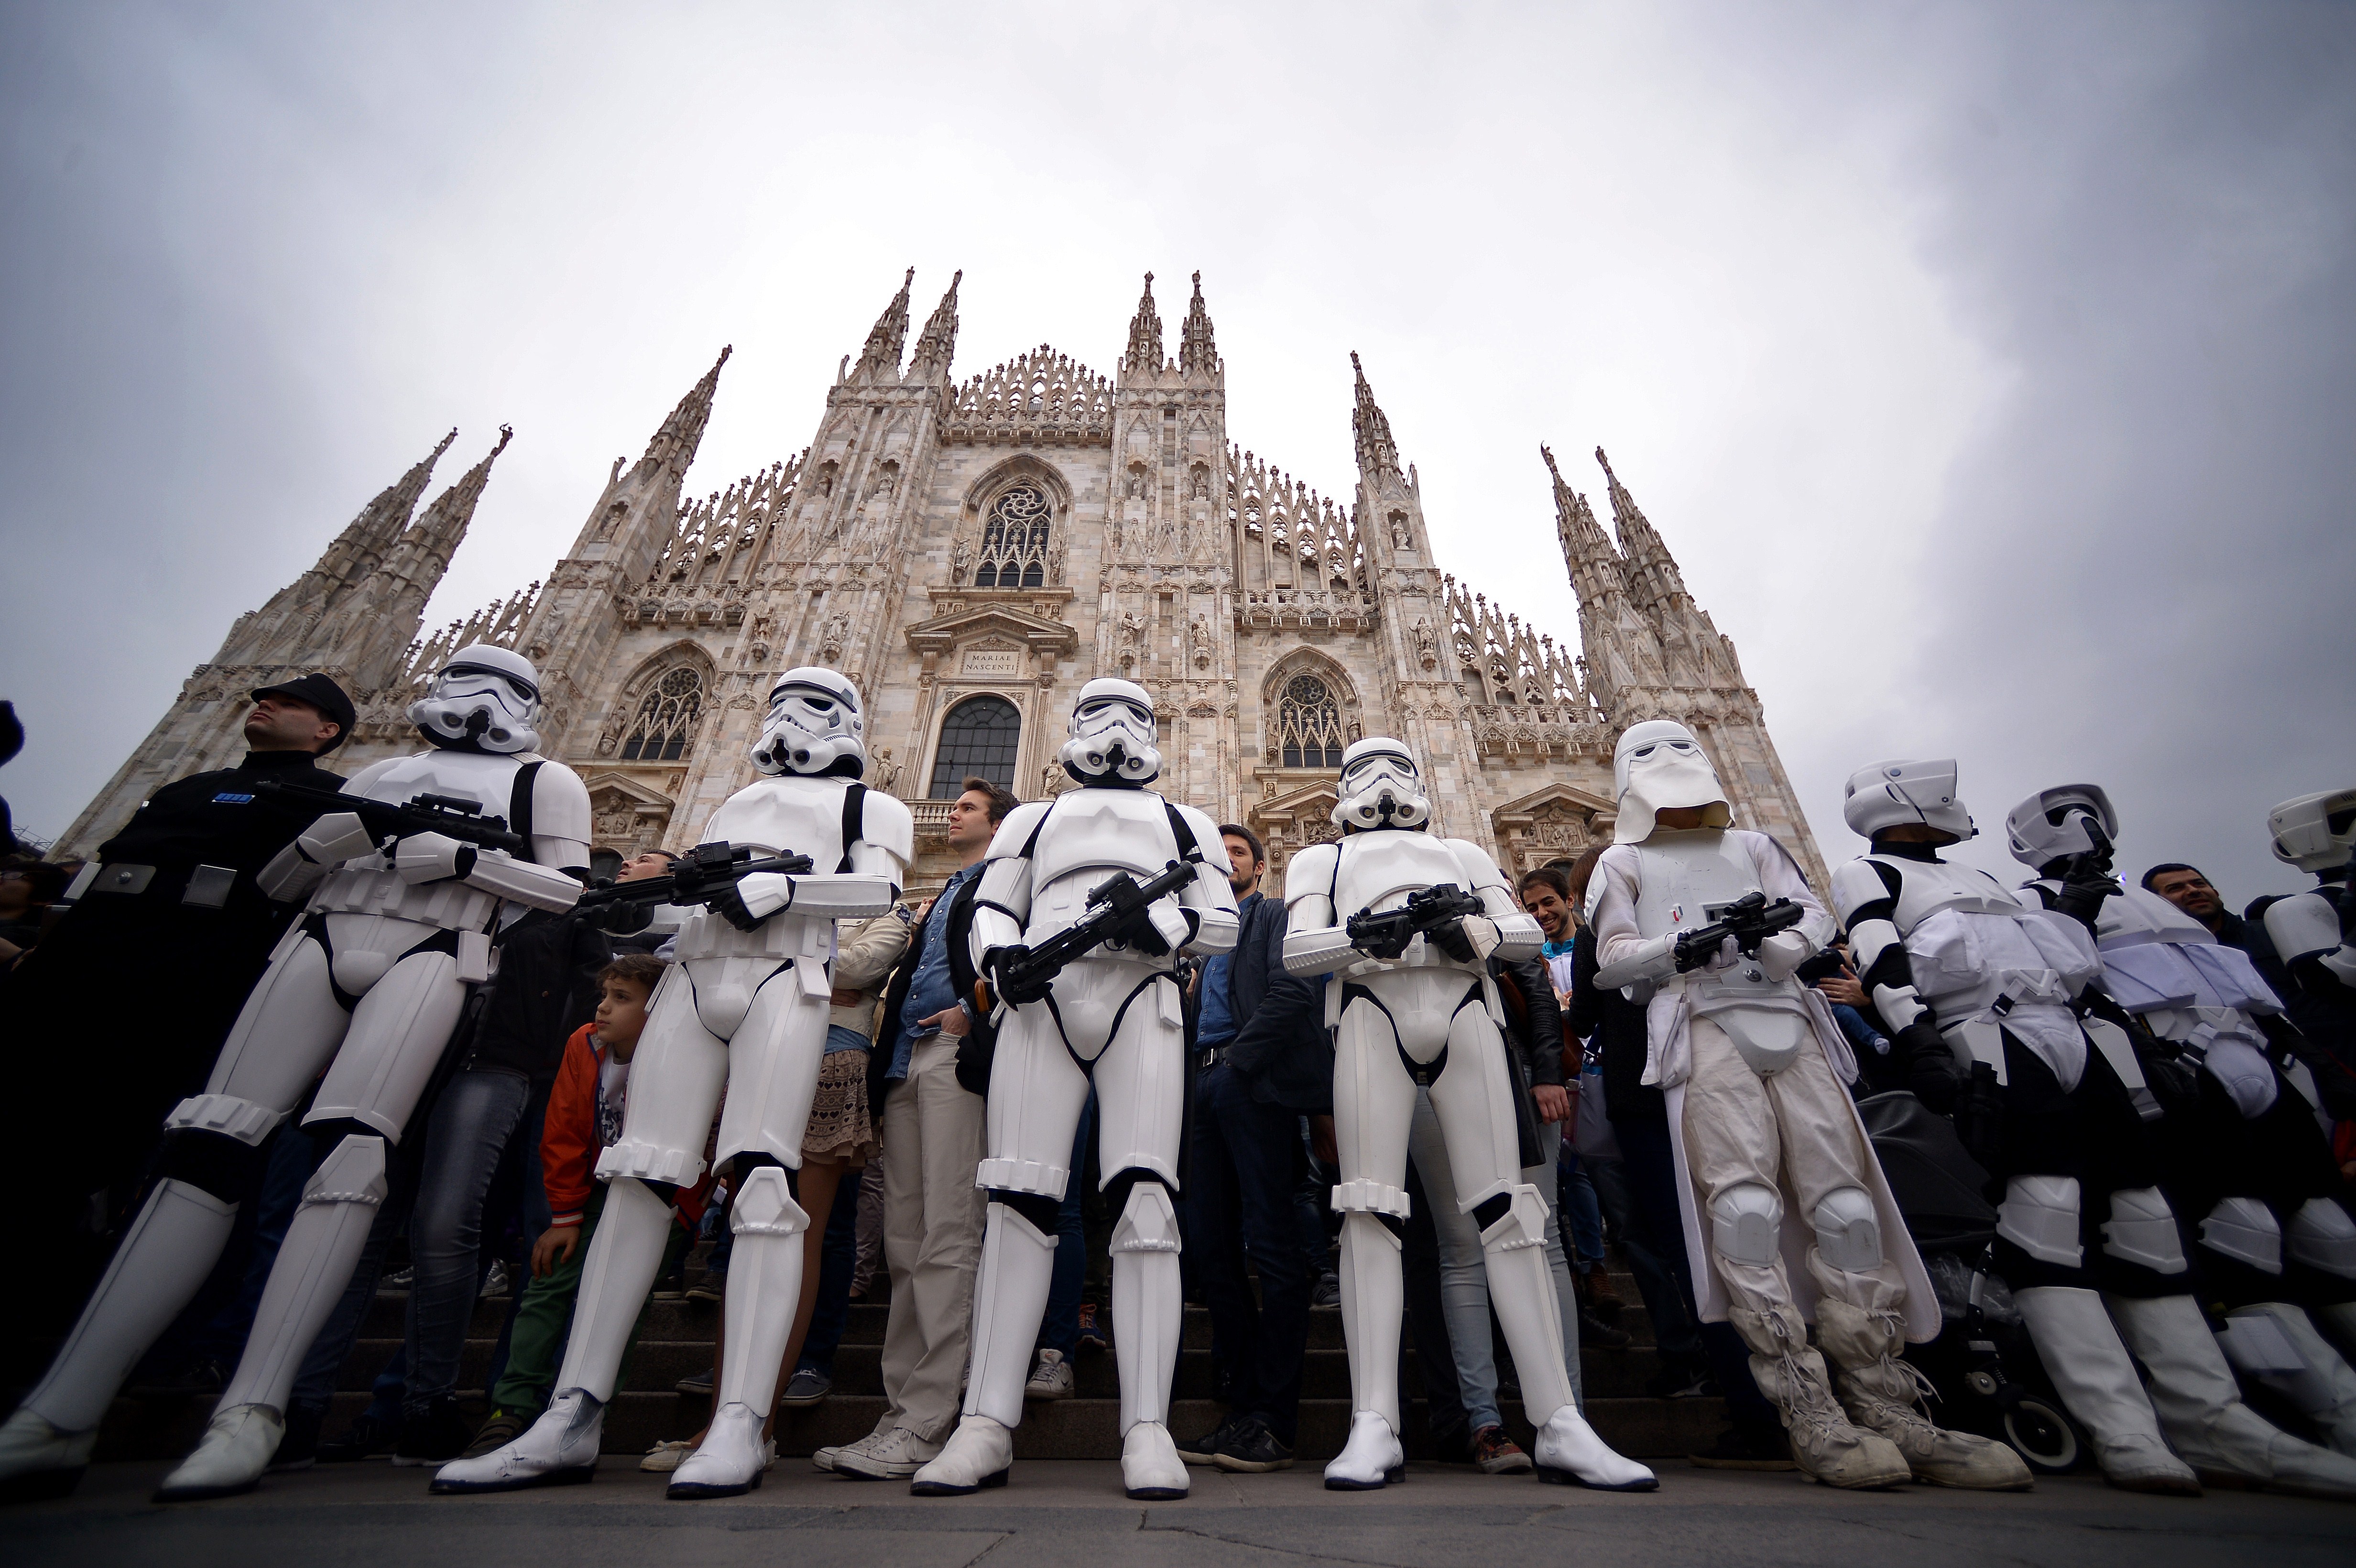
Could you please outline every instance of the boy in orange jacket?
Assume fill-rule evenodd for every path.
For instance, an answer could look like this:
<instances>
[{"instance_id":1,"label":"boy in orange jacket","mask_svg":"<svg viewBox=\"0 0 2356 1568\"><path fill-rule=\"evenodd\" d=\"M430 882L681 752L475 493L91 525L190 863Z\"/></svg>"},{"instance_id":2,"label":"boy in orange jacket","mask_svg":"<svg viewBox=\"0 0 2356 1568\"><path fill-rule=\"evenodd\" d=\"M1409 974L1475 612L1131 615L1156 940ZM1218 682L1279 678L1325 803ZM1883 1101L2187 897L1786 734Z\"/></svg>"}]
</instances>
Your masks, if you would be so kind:
<instances>
[{"instance_id":1,"label":"boy in orange jacket","mask_svg":"<svg viewBox=\"0 0 2356 1568\"><path fill-rule=\"evenodd\" d=\"M635 954L620 956L600 974L601 998L594 1021L571 1036L548 1102L541 1144L544 1182L553 1221L532 1247L530 1281L512 1324L509 1362L492 1395L492 1413L464 1456L470 1458L502 1447L535 1421L544 1407L565 1347L588 1241L603 1206L606 1189L592 1179L598 1155L620 1133L632 1056L646 1022L651 995L667 964L652 955ZM709 1173L692 1188L680 1192L664 1274L692 1243L712 1179ZM435 1480L433 1491L466 1489Z\"/></svg>"}]
</instances>

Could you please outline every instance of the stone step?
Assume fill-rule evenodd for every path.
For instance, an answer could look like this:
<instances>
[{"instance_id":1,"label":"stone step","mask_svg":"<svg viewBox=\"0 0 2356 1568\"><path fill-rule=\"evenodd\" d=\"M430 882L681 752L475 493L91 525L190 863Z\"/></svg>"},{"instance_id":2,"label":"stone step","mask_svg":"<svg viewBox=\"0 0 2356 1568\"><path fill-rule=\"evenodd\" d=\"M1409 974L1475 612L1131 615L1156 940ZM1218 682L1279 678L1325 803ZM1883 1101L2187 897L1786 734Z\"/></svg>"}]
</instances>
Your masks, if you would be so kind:
<instances>
[{"instance_id":1,"label":"stone step","mask_svg":"<svg viewBox=\"0 0 2356 1568\"><path fill-rule=\"evenodd\" d=\"M640 1341L634 1351L623 1388L629 1392L671 1393L680 1379L712 1368L712 1345L706 1340ZM1633 1346L1620 1349L1582 1349L1581 1384L1590 1397L1637 1397L1662 1365L1655 1349ZM834 1367L835 1389L842 1395L881 1394L880 1346L847 1343L838 1349ZM1351 1387L1345 1349L1312 1348L1304 1356L1303 1395L1309 1398L1345 1398ZM341 1371L338 1389L363 1392L402 1342L397 1339L363 1339ZM1074 1364L1076 1397L1117 1399L1119 1393L1115 1356L1084 1352ZM1214 1374L1208 1348L1183 1349L1173 1381L1173 1398L1212 1398ZM482 1389L489 1369L492 1343L471 1341L460 1362L459 1383L463 1388ZM1409 1370L1406 1386L1413 1388L1414 1350L1404 1353Z\"/></svg>"}]
</instances>

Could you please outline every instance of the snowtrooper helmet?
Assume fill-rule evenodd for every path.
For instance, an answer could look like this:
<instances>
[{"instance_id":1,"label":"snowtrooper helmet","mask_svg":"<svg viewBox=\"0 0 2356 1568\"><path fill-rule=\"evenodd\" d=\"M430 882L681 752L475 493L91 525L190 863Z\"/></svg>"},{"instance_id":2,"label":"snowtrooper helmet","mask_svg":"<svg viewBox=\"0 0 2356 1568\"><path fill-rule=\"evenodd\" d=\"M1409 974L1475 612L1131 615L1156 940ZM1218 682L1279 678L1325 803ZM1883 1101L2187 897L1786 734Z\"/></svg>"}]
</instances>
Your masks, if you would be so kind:
<instances>
[{"instance_id":1,"label":"snowtrooper helmet","mask_svg":"<svg viewBox=\"0 0 2356 1568\"><path fill-rule=\"evenodd\" d=\"M1703 826L1722 828L1731 824L1730 803L1708 757L1687 727L1673 720L1657 720L1633 724L1619 737L1614 754L1614 787L1619 808L1613 834L1616 842L1639 843L1655 831L1656 811L1668 808L1704 808Z\"/></svg>"},{"instance_id":2,"label":"snowtrooper helmet","mask_svg":"<svg viewBox=\"0 0 2356 1568\"><path fill-rule=\"evenodd\" d=\"M407 708L406 716L434 745L446 749L507 754L531 752L539 742L535 725L543 709L536 669L529 659L510 649L479 642L458 649L430 682L425 697Z\"/></svg>"},{"instance_id":3,"label":"snowtrooper helmet","mask_svg":"<svg viewBox=\"0 0 2356 1568\"><path fill-rule=\"evenodd\" d=\"M1403 742L1388 737L1367 737L1350 745L1342 756L1338 799L1330 817L1346 832L1366 831L1381 827L1422 828L1431 817L1430 803L1418 768Z\"/></svg>"},{"instance_id":4,"label":"snowtrooper helmet","mask_svg":"<svg viewBox=\"0 0 2356 1568\"><path fill-rule=\"evenodd\" d=\"M1858 771L1847 783L1843 811L1847 825L1869 840L1884 829L1912 823L1924 824L1946 836L1942 842L1952 843L1974 837L1977 831L1956 792L1956 763L1953 758L1929 761L1896 760L1879 763Z\"/></svg>"},{"instance_id":5,"label":"snowtrooper helmet","mask_svg":"<svg viewBox=\"0 0 2356 1568\"><path fill-rule=\"evenodd\" d=\"M2348 863L2356 851L2356 787L2302 796L2277 805L2268 813L2267 824L2273 852L2279 860L2310 872L2331 871Z\"/></svg>"},{"instance_id":6,"label":"snowtrooper helmet","mask_svg":"<svg viewBox=\"0 0 2356 1568\"><path fill-rule=\"evenodd\" d=\"M1151 698L1142 687L1125 679L1099 677L1085 683L1073 708L1069 738L1057 756L1067 773L1084 784L1141 786L1157 778L1162 762Z\"/></svg>"},{"instance_id":7,"label":"snowtrooper helmet","mask_svg":"<svg viewBox=\"0 0 2356 1568\"><path fill-rule=\"evenodd\" d=\"M786 671L772 689L764 727L751 754L755 768L766 774L859 777L864 771L863 716L857 688L840 671L805 666Z\"/></svg>"},{"instance_id":8,"label":"snowtrooper helmet","mask_svg":"<svg viewBox=\"0 0 2356 1568\"><path fill-rule=\"evenodd\" d=\"M2007 828L2013 857L2037 870L2058 859L2094 850L2098 833L2104 841L2115 839L2118 829L2117 816L2104 789L2091 784L2072 784L2047 789L2019 803L2007 816Z\"/></svg>"}]
</instances>

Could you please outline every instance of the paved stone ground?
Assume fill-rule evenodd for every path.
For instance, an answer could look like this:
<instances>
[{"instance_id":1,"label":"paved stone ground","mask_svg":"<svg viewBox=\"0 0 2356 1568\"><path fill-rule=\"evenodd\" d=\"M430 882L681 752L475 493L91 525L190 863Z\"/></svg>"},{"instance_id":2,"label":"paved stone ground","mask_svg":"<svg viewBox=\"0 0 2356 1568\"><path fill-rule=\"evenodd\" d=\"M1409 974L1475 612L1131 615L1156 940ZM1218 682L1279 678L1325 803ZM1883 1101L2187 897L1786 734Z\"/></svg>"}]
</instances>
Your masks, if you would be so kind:
<instances>
[{"instance_id":1,"label":"paved stone ground","mask_svg":"<svg viewBox=\"0 0 2356 1568\"><path fill-rule=\"evenodd\" d=\"M2010 1563L2150 1568L2247 1563L2282 1568L2356 1563L2356 1506L2221 1492L2198 1501L2134 1498L2080 1477L2046 1481L2030 1496L1987 1496L1910 1488L1896 1493L1834 1494L1786 1474L1727 1474L1665 1465L1660 1493L1613 1497L1414 1463L1407 1484L1376 1494L1325 1493L1315 1466L1270 1476L1228 1477L1197 1469L1194 1496L1181 1503L1141 1505L1121 1498L1115 1465L1098 1461L1022 1462L1008 1488L958 1499L912 1499L901 1486L841 1480L787 1460L748 1498L692 1504L665 1502L661 1481L608 1458L595 1484L500 1498L434 1499L425 1495L426 1471L369 1464L273 1478L250 1497L166 1509L146 1500L166 1466L146 1462L97 1467L73 1499L0 1513L0 1563L261 1568L326 1563L361 1568L451 1568L472 1563L553 1563L573 1568L793 1564L797 1568L1007 1568L1011 1564L1272 1564L1307 1563L1511 1565L1848 1564L1913 1568Z\"/></svg>"}]
</instances>

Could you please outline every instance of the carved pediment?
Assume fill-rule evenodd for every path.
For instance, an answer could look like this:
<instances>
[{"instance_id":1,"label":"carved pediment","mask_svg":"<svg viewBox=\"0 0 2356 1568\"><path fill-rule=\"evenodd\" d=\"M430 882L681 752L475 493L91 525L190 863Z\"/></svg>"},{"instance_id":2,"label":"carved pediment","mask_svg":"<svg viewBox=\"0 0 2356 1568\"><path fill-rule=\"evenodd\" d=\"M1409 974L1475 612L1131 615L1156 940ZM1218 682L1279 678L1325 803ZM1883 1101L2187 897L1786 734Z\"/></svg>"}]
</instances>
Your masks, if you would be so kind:
<instances>
[{"instance_id":1,"label":"carved pediment","mask_svg":"<svg viewBox=\"0 0 2356 1568\"><path fill-rule=\"evenodd\" d=\"M1558 859L1574 859L1592 846L1610 843L1616 816L1616 804L1590 792L1558 782L1497 807L1491 815L1494 839L1503 859L1516 873Z\"/></svg>"},{"instance_id":2,"label":"carved pediment","mask_svg":"<svg viewBox=\"0 0 2356 1568\"><path fill-rule=\"evenodd\" d=\"M1000 603L981 604L963 603L908 627L906 635L909 645L920 654L944 655L964 645L1003 646L1041 654L1062 654L1073 650L1077 645L1077 631L1064 621L1041 616L1026 607Z\"/></svg>"}]
</instances>

